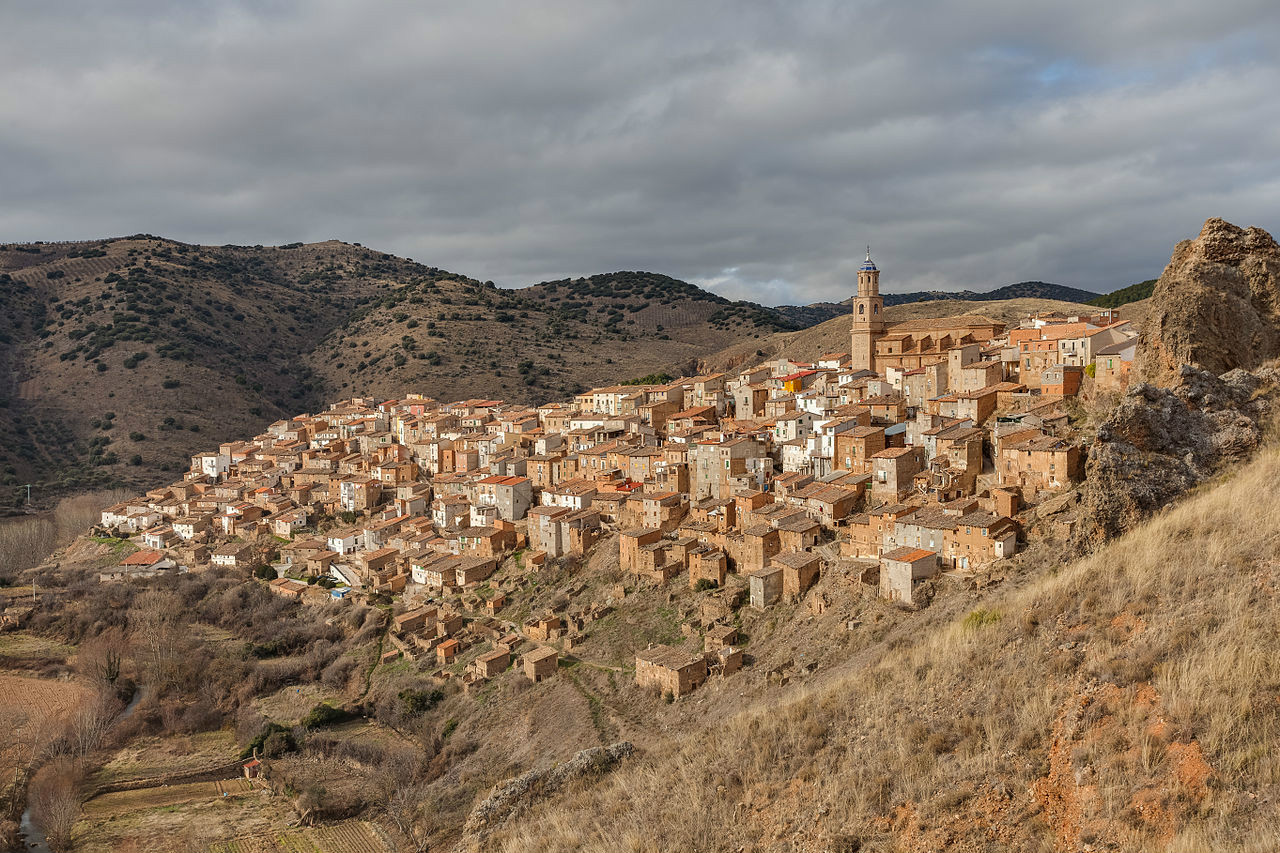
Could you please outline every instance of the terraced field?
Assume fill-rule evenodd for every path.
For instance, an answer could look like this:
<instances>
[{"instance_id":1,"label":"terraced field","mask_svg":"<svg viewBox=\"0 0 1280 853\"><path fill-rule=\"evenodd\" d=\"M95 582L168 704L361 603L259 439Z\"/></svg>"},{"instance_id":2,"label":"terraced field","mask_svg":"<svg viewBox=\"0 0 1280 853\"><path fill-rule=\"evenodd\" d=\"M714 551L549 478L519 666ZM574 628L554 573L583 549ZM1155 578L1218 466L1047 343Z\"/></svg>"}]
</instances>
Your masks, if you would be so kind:
<instances>
[{"instance_id":1,"label":"terraced field","mask_svg":"<svg viewBox=\"0 0 1280 853\"><path fill-rule=\"evenodd\" d=\"M248 780L241 778L220 781L187 783L103 794L88 801L84 807L84 819L91 820L122 814L251 793L255 789Z\"/></svg>"},{"instance_id":2,"label":"terraced field","mask_svg":"<svg viewBox=\"0 0 1280 853\"><path fill-rule=\"evenodd\" d=\"M254 834L231 840L215 843L209 853L388 853L389 849L376 829L366 821L345 821L340 823L325 826L305 827L276 832Z\"/></svg>"}]
</instances>

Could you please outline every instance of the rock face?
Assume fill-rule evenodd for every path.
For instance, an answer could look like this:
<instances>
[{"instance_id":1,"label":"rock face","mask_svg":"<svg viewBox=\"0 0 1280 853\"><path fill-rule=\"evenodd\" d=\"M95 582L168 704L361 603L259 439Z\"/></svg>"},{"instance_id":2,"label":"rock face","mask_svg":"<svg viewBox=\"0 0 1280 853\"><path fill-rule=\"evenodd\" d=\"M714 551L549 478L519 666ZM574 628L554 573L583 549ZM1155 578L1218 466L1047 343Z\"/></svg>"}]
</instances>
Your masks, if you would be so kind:
<instances>
[{"instance_id":1,"label":"rock face","mask_svg":"<svg viewBox=\"0 0 1280 853\"><path fill-rule=\"evenodd\" d=\"M464 826L462 837L454 849L458 852L482 849L484 838L494 829L520 814L539 799L547 796L573 781L584 777L601 775L610 771L623 759L633 754L634 748L630 742L622 741L606 747L598 747L582 750L566 763L543 770L532 770L498 784L482 802L472 810Z\"/></svg>"},{"instance_id":2,"label":"rock face","mask_svg":"<svg viewBox=\"0 0 1280 853\"><path fill-rule=\"evenodd\" d=\"M1076 531L1077 544L1085 549L1122 533L1229 463L1250 455L1260 443L1280 385L1280 371L1266 367L1252 373L1238 368L1219 376L1185 364L1178 370L1176 388L1161 388L1145 383L1131 387L1100 429L1088 455L1081 524Z\"/></svg>"},{"instance_id":3,"label":"rock face","mask_svg":"<svg viewBox=\"0 0 1280 853\"><path fill-rule=\"evenodd\" d=\"M1214 217L1206 221L1197 239L1180 241L1153 292L1151 313L1146 324L1145 341L1139 352L1138 376L1155 385L1169 387L1178 384L1182 364L1193 364L1215 375L1237 368L1252 369L1280 354L1280 248L1270 234L1256 227L1243 229Z\"/></svg>"}]
</instances>

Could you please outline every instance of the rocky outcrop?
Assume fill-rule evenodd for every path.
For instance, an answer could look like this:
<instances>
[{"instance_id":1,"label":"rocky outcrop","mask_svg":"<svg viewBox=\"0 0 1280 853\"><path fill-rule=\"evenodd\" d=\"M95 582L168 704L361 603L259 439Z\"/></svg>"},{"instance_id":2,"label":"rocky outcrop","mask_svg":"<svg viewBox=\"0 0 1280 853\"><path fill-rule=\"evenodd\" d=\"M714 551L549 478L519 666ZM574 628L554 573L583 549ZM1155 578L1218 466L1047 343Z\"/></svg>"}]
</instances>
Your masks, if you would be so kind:
<instances>
[{"instance_id":1,"label":"rocky outcrop","mask_svg":"<svg viewBox=\"0 0 1280 853\"><path fill-rule=\"evenodd\" d=\"M1254 372L1236 369L1219 376L1186 364L1179 369L1175 388L1162 388L1146 383L1131 387L1100 429L1089 451L1077 543L1086 548L1120 534L1233 461L1248 457L1260 444L1280 383L1280 371L1267 367Z\"/></svg>"},{"instance_id":2,"label":"rocky outcrop","mask_svg":"<svg viewBox=\"0 0 1280 853\"><path fill-rule=\"evenodd\" d=\"M623 741L604 747L598 747L582 750L566 763L541 770L535 769L501 783L470 813L464 826L462 837L454 849L458 853L482 848L484 838L497 827L516 817L540 799L547 797L573 781L586 777L604 774L635 751L631 742Z\"/></svg>"},{"instance_id":3,"label":"rocky outcrop","mask_svg":"<svg viewBox=\"0 0 1280 853\"><path fill-rule=\"evenodd\" d=\"M1151 312L1147 320L1145 340L1139 351L1138 373L1142 380L1168 388L1179 383L1181 366L1189 363L1217 375L1236 368L1253 369L1280 355L1280 248L1270 234L1256 227L1243 229L1215 217L1206 221L1197 239L1180 241L1153 292Z\"/></svg>"},{"instance_id":4,"label":"rocky outcrop","mask_svg":"<svg viewBox=\"0 0 1280 853\"><path fill-rule=\"evenodd\" d=\"M1280 372L1262 365L1280 356L1280 247L1266 231L1256 228L1243 229L1215 217L1206 221L1197 239L1180 241L1155 288L1138 355L1138 384L1131 387L1100 429L1087 457L1080 521L1075 531L1076 544L1086 548L1120 534L1233 461L1245 458L1259 446L1280 380Z\"/></svg>"}]
</instances>

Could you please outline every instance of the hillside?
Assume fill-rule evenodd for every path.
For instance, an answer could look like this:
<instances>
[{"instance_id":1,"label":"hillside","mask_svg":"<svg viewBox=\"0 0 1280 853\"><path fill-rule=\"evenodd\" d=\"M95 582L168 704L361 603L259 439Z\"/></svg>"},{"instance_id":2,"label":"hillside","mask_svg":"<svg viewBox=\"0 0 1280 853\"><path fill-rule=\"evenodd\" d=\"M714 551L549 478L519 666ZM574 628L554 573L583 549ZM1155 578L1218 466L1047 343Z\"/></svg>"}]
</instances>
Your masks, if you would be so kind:
<instances>
[{"instance_id":1,"label":"hillside","mask_svg":"<svg viewBox=\"0 0 1280 853\"><path fill-rule=\"evenodd\" d=\"M886 306L943 300L986 302L1016 299L1039 299L1081 303L1097 298L1099 294L1081 289L1040 281L1026 281L1007 285L988 291L922 291L903 293L886 293L884 297Z\"/></svg>"},{"instance_id":2,"label":"hillside","mask_svg":"<svg viewBox=\"0 0 1280 853\"><path fill-rule=\"evenodd\" d=\"M409 389L449 399L490 395L530 404L568 395L591 384L692 365L696 359L739 340L797 328L792 320L754 303L734 302L663 275L625 272L508 290L339 240L277 247L197 246L141 234L128 238L77 243L0 245L0 484L4 506L18 500L20 484L35 483L37 499L59 491L118 484L152 486L187 466L187 455L222 441L255 433L273 420L340 394L382 395Z\"/></svg>"},{"instance_id":3,"label":"hillside","mask_svg":"<svg viewBox=\"0 0 1280 853\"><path fill-rule=\"evenodd\" d=\"M703 850L979 851L998 850L1252 851L1274 848L1280 725L1276 637L1280 632L1280 520L1271 509L1280 498L1280 449L1272 446L1224 481L1082 560L1058 567L1051 548L1021 563L995 590L958 596L883 629L878 643L819 673L801 688L778 688L745 702L697 697L665 736L648 740L644 756L592 786L549 797L488 841L484 850L662 850L683 846Z\"/></svg>"},{"instance_id":4,"label":"hillside","mask_svg":"<svg viewBox=\"0 0 1280 853\"><path fill-rule=\"evenodd\" d=\"M1153 292L1157 279L1149 279L1108 293L1088 301L1088 304L1105 308L1115 308L1149 298Z\"/></svg>"},{"instance_id":5,"label":"hillside","mask_svg":"<svg viewBox=\"0 0 1280 853\"><path fill-rule=\"evenodd\" d=\"M1037 299L1076 303L1097 304L1095 300L1107 298L1091 291L1038 281L1026 281L1003 286L989 291L916 291L904 293L883 293L885 307L923 303L952 301L971 302L1001 302L1014 299ZM849 313L852 297L838 303L820 302L802 306L780 306L770 309L801 328L808 328ZM938 308L949 313L930 316L945 316L950 314L950 308Z\"/></svg>"},{"instance_id":6,"label":"hillside","mask_svg":"<svg viewBox=\"0 0 1280 853\"><path fill-rule=\"evenodd\" d=\"M781 332L758 339L740 341L699 361L700 371L725 370L768 358L783 356L802 361L813 361L824 353L849 351L850 318L847 313L813 327L795 332ZM890 322L927 317L944 317L968 314L978 314L1007 323L1014 323L1034 311L1078 312L1086 308L1080 304L1041 299L1020 298L1000 301L968 301L951 299L886 306L885 317Z\"/></svg>"}]
</instances>

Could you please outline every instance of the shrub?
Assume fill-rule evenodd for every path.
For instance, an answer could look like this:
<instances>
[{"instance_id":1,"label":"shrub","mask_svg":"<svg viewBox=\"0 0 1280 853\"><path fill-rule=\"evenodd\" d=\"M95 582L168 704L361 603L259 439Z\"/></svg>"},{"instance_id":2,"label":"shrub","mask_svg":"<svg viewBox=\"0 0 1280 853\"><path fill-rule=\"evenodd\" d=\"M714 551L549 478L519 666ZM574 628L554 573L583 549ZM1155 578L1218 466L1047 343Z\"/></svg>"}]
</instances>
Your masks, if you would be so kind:
<instances>
[{"instance_id":1,"label":"shrub","mask_svg":"<svg viewBox=\"0 0 1280 853\"><path fill-rule=\"evenodd\" d=\"M297 744L291 732L287 731L274 731L265 738L263 742L262 752L267 757L275 757L297 750Z\"/></svg>"},{"instance_id":2,"label":"shrub","mask_svg":"<svg viewBox=\"0 0 1280 853\"><path fill-rule=\"evenodd\" d=\"M968 614L963 621L963 627L967 630L978 630L984 627L997 624L1001 619L1001 612L994 610L990 610L978 608Z\"/></svg>"},{"instance_id":3,"label":"shrub","mask_svg":"<svg viewBox=\"0 0 1280 853\"><path fill-rule=\"evenodd\" d=\"M265 750L266 742L274 735L282 735L272 745L277 748L288 747L282 751L290 751L296 748L296 744L289 729L277 723L268 722L258 734L245 748L241 754L241 758L249 758L256 751L268 754Z\"/></svg>"},{"instance_id":4,"label":"shrub","mask_svg":"<svg viewBox=\"0 0 1280 853\"><path fill-rule=\"evenodd\" d=\"M129 439L134 442L141 442L146 440L146 437L144 433L138 431L134 431L129 434Z\"/></svg>"},{"instance_id":5,"label":"shrub","mask_svg":"<svg viewBox=\"0 0 1280 853\"><path fill-rule=\"evenodd\" d=\"M319 703L309 713L302 718L299 724L308 729L312 729L341 723L351 719L355 716L352 712L332 706L326 703Z\"/></svg>"},{"instance_id":6,"label":"shrub","mask_svg":"<svg viewBox=\"0 0 1280 853\"><path fill-rule=\"evenodd\" d=\"M162 383L162 388L167 389L171 389L178 388L181 384L180 380L172 378L165 378Z\"/></svg>"},{"instance_id":7,"label":"shrub","mask_svg":"<svg viewBox=\"0 0 1280 853\"><path fill-rule=\"evenodd\" d=\"M432 690L420 689L409 689L403 690L398 694L404 713L409 716L419 716L432 708L445 698L443 691L437 688Z\"/></svg>"}]
</instances>

